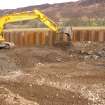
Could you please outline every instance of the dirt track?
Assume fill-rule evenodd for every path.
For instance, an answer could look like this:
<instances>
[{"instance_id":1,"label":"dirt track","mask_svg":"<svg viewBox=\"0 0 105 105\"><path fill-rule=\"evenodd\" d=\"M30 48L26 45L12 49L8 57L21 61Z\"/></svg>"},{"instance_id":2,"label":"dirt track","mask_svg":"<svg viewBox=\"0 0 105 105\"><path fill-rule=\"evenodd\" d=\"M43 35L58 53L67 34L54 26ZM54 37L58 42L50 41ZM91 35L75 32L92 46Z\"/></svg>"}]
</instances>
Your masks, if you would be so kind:
<instances>
[{"instance_id":1,"label":"dirt track","mask_svg":"<svg viewBox=\"0 0 105 105\"><path fill-rule=\"evenodd\" d=\"M20 48L22 49L17 48L9 50L1 50L0 53L0 105L105 105L105 59L104 44L93 44L87 43L89 44L82 43L84 44L78 44L78 46L70 49L71 50L62 50L55 48L50 49L46 48Z\"/></svg>"}]
</instances>

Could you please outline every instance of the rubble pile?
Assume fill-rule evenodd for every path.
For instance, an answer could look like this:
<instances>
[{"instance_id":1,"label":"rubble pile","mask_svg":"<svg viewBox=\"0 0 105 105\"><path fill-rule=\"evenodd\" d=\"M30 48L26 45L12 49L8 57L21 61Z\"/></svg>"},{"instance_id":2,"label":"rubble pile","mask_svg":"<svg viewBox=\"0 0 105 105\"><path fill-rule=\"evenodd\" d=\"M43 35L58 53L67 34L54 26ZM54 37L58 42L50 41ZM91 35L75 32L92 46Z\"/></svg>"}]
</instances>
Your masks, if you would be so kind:
<instances>
[{"instance_id":1,"label":"rubble pile","mask_svg":"<svg viewBox=\"0 0 105 105\"><path fill-rule=\"evenodd\" d=\"M89 42L85 42L77 43L75 47L76 48L70 49L69 48L69 53L71 56L72 57L78 57L78 59L89 60L104 60L105 58L105 43L99 43L88 41Z\"/></svg>"}]
</instances>

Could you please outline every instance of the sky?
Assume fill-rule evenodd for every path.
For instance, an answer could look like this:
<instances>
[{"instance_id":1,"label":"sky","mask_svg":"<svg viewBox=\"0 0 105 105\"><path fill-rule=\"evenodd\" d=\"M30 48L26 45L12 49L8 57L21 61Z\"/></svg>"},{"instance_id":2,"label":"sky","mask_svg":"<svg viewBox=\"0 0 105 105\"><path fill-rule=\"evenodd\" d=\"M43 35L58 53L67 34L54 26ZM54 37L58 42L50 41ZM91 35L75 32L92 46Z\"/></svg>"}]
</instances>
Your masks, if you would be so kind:
<instances>
[{"instance_id":1,"label":"sky","mask_svg":"<svg viewBox=\"0 0 105 105\"><path fill-rule=\"evenodd\" d=\"M0 0L0 9L13 9L21 7L31 6L32 5L38 5L47 3L51 4L56 3L66 2L73 1L79 1L77 0Z\"/></svg>"}]
</instances>

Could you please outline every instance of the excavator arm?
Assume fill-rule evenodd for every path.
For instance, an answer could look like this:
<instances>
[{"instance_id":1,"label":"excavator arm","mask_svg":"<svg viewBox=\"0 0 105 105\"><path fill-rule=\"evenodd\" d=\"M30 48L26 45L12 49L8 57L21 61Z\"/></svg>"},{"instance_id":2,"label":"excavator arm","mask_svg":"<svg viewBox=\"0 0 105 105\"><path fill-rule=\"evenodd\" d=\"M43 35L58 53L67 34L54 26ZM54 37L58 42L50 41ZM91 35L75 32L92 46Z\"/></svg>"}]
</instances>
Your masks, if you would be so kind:
<instances>
[{"instance_id":1,"label":"excavator arm","mask_svg":"<svg viewBox=\"0 0 105 105\"><path fill-rule=\"evenodd\" d=\"M68 38L69 39L70 39L70 35L68 31L67 32L64 26L64 30L62 27L58 27L58 25L54 22L51 20L41 12L38 10L34 10L32 11L22 12L18 13L14 13L10 14L0 17L0 48L10 48L12 46L10 42L5 42L5 39L3 34L4 26L4 25L8 23L21 21L28 20L38 19L39 20L52 30L56 32L59 32L61 39L60 39L62 42L63 34L66 34ZM70 42L70 40L67 41Z\"/></svg>"},{"instance_id":2,"label":"excavator arm","mask_svg":"<svg viewBox=\"0 0 105 105\"><path fill-rule=\"evenodd\" d=\"M8 23L22 21L27 20L38 19L39 20L52 30L56 32L58 31L58 26L55 24L57 23L55 23L46 16L41 12L38 10L35 10L31 11L24 12L9 14L4 16L0 18L0 42L6 41L5 40L3 34L4 25Z\"/></svg>"}]
</instances>

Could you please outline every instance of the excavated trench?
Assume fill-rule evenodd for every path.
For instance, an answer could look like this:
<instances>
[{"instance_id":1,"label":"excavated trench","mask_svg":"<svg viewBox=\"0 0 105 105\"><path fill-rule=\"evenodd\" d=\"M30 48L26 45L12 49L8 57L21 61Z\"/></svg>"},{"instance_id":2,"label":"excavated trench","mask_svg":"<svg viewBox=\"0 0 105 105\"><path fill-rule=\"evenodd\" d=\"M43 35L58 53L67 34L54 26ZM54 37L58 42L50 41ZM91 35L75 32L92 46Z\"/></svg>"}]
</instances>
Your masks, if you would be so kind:
<instances>
[{"instance_id":1,"label":"excavated trench","mask_svg":"<svg viewBox=\"0 0 105 105\"><path fill-rule=\"evenodd\" d=\"M70 49L66 49L65 51L58 48L21 48L9 49L4 49L0 51L0 105L105 105L105 64L104 66L105 61L104 56L105 56L104 51L104 43L102 44L78 43L76 47Z\"/></svg>"}]
</instances>

